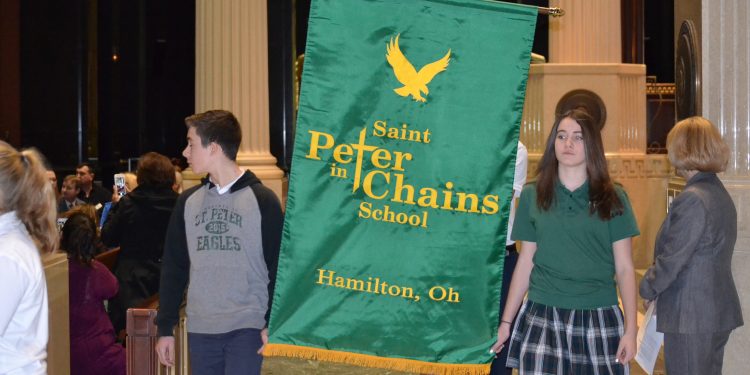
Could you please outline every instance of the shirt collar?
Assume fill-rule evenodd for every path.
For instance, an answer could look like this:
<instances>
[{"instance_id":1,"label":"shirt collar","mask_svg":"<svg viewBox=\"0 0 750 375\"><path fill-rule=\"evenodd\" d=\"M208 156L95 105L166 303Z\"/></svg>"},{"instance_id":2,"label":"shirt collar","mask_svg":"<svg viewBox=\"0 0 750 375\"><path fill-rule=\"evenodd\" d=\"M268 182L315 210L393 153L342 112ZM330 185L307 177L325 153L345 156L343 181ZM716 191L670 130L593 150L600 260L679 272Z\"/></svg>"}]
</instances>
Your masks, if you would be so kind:
<instances>
[{"instance_id":1,"label":"shirt collar","mask_svg":"<svg viewBox=\"0 0 750 375\"><path fill-rule=\"evenodd\" d=\"M580 186L573 191L571 191L561 183L560 179L556 179L555 182L557 192L561 194L570 195L577 197L581 197L588 200L589 187L589 183L588 179Z\"/></svg>"},{"instance_id":2,"label":"shirt collar","mask_svg":"<svg viewBox=\"0 0 750 375\"><path fill-rule=\"evenodd\" d=\"M19 220L17 216L15 211L11 211L0 214L0 234L4 234L12 228L17 227L24 227L23 223Z\"/></svg>"},{"instance_id":3,"label":"shirt collar","mask_svg":"<svg viewBox=\"0 0 750 375\"><path fill-rule=\"evenodd\" d=\"M688 180L686 182L686 187L691 185L699 181L700 181L718 178L716 174L717 173L709 172L702 172L700 171L697 173Z\"/></svg>"},{"instance_id":4,"label":"shirt collar","mask_svg":"<svg viewBox=\"0 0 750 375\"><path fill-rule=\"evenodd\" d=\"M244 173L240 173L235 179L226 185L222 187L217 184L213 181L210 182L215 186L217 190L216 190L219 195L222 195L229 191L234 184L244 175Z\"/></svg>"}]
</instances>

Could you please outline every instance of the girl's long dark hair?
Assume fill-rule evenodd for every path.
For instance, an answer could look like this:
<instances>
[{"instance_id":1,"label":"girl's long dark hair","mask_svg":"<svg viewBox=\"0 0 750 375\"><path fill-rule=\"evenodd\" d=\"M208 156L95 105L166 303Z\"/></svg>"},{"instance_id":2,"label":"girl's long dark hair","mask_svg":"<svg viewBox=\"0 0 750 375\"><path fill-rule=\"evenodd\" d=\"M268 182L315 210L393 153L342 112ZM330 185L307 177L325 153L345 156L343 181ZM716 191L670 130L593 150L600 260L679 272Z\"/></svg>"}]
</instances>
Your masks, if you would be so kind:
<instances>
[{"instance_id":1,"label":"girl's long dark hair","mask_svg":"<svg viewBox=\"0 0 750 375\"><path fill-rule=\"evenodd\" d=\"M569 118L577 122L581 127L585 149L585 157L589 188L590 214L597 213L601 219L607 220L622 213L624 208L623 204L617 194L613 183L609 175L600 131L595 127L592 117L585 111L578 109L574 109L558 115L548 137L544 153L537 168L536 173L537 206L544 211L550 210L555 200L555 186L558 179L558 162L555 152L555 141L560 122L565 118Z\"/></svg>"},{"instance_id":2,"label":"girl's long dark hair","mask_svg":"<svg viewBox=\"0 0 750 375\"><path fill-rule=\"evenodd\" d=\"M61 249L68 254L69 259L74 259L80 263L90 266L94 256L103 251L103 246L99 240L97 231L96 224L89 216L83 213L75 213L67 219L62 229Z\"/></svg>"}]
</instances>

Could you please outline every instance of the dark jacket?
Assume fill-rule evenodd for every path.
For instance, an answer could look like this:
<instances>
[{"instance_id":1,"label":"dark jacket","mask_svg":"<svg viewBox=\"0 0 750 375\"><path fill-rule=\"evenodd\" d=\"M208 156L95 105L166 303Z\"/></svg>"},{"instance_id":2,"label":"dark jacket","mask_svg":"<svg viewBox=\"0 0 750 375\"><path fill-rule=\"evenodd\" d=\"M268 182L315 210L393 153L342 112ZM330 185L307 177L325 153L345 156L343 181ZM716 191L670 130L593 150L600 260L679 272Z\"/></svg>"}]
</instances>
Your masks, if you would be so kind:
<instances>
[{"instance_id":1,"label":"dark jacket","mask_svg":"<svg viewBox=\"0 0 750 375\"><path fill-rule=\"evenodd\" d=\"M179 197L170 221L165 241L165 248L159 295L159 312L156 319L159 336L171 336L173 328L177 324L179 317L179 309L182 302L188 282L191 263L188 248L186 235L185 208L187 199L200 189L210 189L215 186L206 177L200 185L190 188ZM283 223L283 216L278 198L274 192L262 185L259 179L251 171L246 171L230 188L231 194L250 186L257 201L261 219L260 225L263 256L268 272L268 310L265 315L267 323L271 308L274 291Z\"/></svg>"},{"instance_id":2,"label":"dark jacket","mask_svg":"<svg viewBox=\"0 0 750 375\"><path fill-rule=\"evenodd\" d=\"M140 185L127 195L123 196L117 204L113 204L107 219L103 226L101 235L103 243L109 247L119 246L121 250L118 258L143 259L158 259L162 258L164 237L169 219L178 196L171 188L167 187L158 188L149 186Z\"/></svg>"},{"instance_id":3,"label":"dark jacket","mask_svg":"<svg viewBox=\"0 0 750 375\"><path fill-rule=\"evenodd\" d=\"M69 208L67 203L64 198L60 198L58 202L58 214L64 213L68 211L71 208ZM74 202L74 206L78 206L86 204L86 203L79 198L76 198Z\"/></svg>"},{"instance_id":4,"label":"dark jacket","mask_svg":"<svg viewBox=\"0 0 750 375\"><path fill-rule=\"evenodd\" d=\"M738 295L732 275L731 262L737 235L737 213L731 197L715 174L699 172L688 181L683 191L674 199L669 212L657 236L655 247L655 262L645 275L640 285L640 295L647 300L657 299L657 330L661 332L688 334L725 332L744 324Z\"/></svg>"},{"instance_id":5,"label":"dark jacket","mask_svg":"<svg viewBox=\"0 0 750 375\"><path fill-rule=\"evenodd\" d=\"M111 201L112 193L105 188L95 183L92 184L92 189L89 196L87 198L82 188L78 196L78 198L88 204L95 206L99 204L103 204Z\"/></svg>"},{"instance_id":6,"label":"dark jacket","mask_svg":"<svg viewBox=\"0 0 750 375\"><path fill-rule=\"evenodd\" d=\"M126 312L128 308L135 307L158 292L161 269L164 239L168 222L178 196L170 187L155 187L140 185L130 193L122 197L118 203L114 204L102 229L102 241L109 247L119 246L120 250L113 271L120 284L120 292L110 302L110 316L117 332L125 327Z\"/></svg>"}]
</instances>

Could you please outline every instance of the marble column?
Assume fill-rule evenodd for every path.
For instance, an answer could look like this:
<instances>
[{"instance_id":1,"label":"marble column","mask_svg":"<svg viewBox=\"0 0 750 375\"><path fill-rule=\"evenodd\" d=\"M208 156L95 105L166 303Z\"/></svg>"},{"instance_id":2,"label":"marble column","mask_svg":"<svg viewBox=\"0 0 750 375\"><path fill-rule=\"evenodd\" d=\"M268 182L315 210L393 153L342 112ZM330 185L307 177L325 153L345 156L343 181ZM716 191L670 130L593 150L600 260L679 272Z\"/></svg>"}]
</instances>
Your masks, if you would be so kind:
<instances>
[{"instance_id":1,"label":"marble column","mask_svg":"<svg viewBox=\"0 0 750 375\"><path fill-rule=\"evenodd\" d=\"M621 9L620 0L550 0L550 7L559 7L565 10L565 16L549 21L549 63L605 63L620 64L622 51L621 44Z\"/></svg>"},{"instance_id":2,"label":"marble column","mask_svg":"<svg viewBox=\"0 0 750 375\"><path fill-rule=\"evenodd\" d=\"M738 215L738 235L733 261L733 273L739 292L746 324L733 333L726 348L723 374L744 374L750 366L750 358L747 354L747 349L750 344L750 199L750 26L750 6L746 0L702 0L701 9L702 32L701 36L702 86L702 115L717 125L732 151L727 171L720 176L735 202Z\"/></svg>"},{"instance_id":3,"label":"marble column","mask_svg":"<svg viewBox=\"0 0 750 375\"><path fill-rule=\"evenodd\" d=\"M196 92L195 111L200 112L212 109L224 109L232 111L238 119L242 128L243 136L237 160L241 167L252 170L259 178L281 198L284 173L276 165L276 158L270 154L269 138L267 38L267 9L266 0L197 0L196 5ZM194 183L196 176L188 172L185 177ZM192 183L188 181L183 185L188 186Z\"/></svg>"}]
</instances>

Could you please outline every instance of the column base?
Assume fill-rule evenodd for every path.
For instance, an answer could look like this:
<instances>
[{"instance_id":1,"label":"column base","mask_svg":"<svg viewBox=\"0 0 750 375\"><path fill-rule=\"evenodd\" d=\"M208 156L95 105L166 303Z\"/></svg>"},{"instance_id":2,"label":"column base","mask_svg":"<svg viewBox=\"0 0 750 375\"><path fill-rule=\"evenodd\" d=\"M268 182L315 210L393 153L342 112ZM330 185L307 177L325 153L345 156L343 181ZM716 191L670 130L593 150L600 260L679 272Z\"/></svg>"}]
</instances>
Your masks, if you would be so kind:
<instances>
[{"instance_id":1,"label":"column base","mask_svg":"<svg viewBox=\"0 0 750 375\"><path fill-rule=\"evenodd\" d=\"M250 170L262 181L265 186L274 191L281 202L285 201L283 188L284 172L276 166L277 159L269 153L253 153L240 151L237 157L237 162L241 168Z\"/></svg>"}]
</instances>

